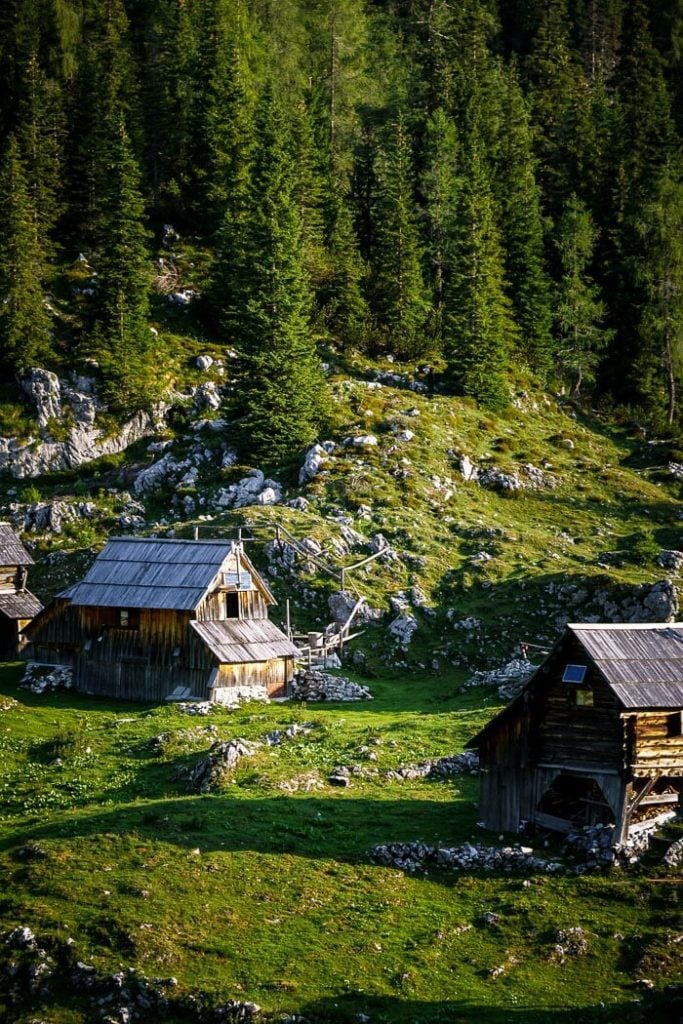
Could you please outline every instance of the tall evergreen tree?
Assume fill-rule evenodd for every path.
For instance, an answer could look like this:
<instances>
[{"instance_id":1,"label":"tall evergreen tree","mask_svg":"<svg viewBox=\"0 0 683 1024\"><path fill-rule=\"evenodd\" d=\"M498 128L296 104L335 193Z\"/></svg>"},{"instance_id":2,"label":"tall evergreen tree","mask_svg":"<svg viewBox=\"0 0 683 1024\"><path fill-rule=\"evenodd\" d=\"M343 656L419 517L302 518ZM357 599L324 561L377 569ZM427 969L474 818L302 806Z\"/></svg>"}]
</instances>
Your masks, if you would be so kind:
<instances>
[{"instance_id":1,"label":"tall evergreen tree","mask_svg":"<svg viewBox=\"0 0 683 1024\"><path fill-rule=\"evenodd\" d=\"M424 351L427 317L429 308L421 267L421 250L417 224L417 213L414 195L414 174L408 129L404 117L400 114L384 131L375 159L374 242L371 261L373 272L373 307L380 325L387 332L389 345L397 355L412 357Z\"/></svg>"},{"instance_id":2,"label":"tall evergreen tree","mask_svg":"<svg viewBox=\"0 0 683 1024\"><path fill-rule=\"evenodd\" d=\"M164 374L160 370L158 343L147 322L150 279L143 201L140 191L139 169L132 152L122 116L108 119L110 136L106 152L106 184L99 197L96 242L96 258L98 270L97 309L91 349L101 367L104 396L111 405L121 411L129 411L148 406L158 397L164 385Z\"/></svg>"},{"instance_id":3,"label":"tall evergreen tree","mask_svg":"<svg viewBox=\"0 0 683 1024\"><path fill-rule=\"evenodd\" d=\"M322 292L323 311L327 322L333 333L341 340L364 346L368 339L369 329L369 309L363 292L367 276L367 268L360 256L347 196L339 195L334 203L328 240L331 270Z\"/></svg>"},{"instance_id":4,"label":"tall evergreen tree","mask_svg":"<svg viewBox=\"0 0 683 1024\"><path fill-rule=\"evenodd\" d=\"M242 451L251 458L277 459L293 453L315 439L327 409L327 388L315 347L310 324L311 299L303 264L301 219L296 200L296 182L284 110L268 86L257 108L255 158L250 177L249 202L236 218L232 218L220 241L230 249L220 253L214 287L229 340L238 350L235 410L240 418L234 427Z\"/></svg>"},{"instance_id":5,"label":"tall evergreen tree","mask_svg":"<svg viewBox=\"0 0 683 1024\"><path fill-rule=\"evenodd\" d=\"M641 351L638 363L642 392L653 410L656 420L664 410L667 424L671 426L679 414L679 394L683 368L683 185L679 165L671 164L664 169L652 200L644 207L640 224L642 243L641 274L645 297L640 329Z\"/></svg>"},{"instance_id":6,"label":"tall evergreen tree","mask_svg":"<svg viewBox=\"0 0 683 1024\"><path fill-rule=\"evenodd\" d=\"M34 366L48 364L53 356L50 317L46 308L44 292L44 248L39 232L39 223L33 203L17 140L13 135L8 143L0 175L0 358L6 369L21 373Z\"/></svg>"},{"instance_id":7,"label":"tall evergreen tree","mask_svg":"<svg viewBox=\"0 0 683 1024\"><path fill-rule=\"evenodd\" d=\"M597 234L591 217L585 206L575 195L568 200L558 226L556 242L561 266L561 276L556 296L557 354L559 372L571 386L572 397L579 398L583 384L594 381L597 366L611 334L602 324L605 314L605 306L590 272L593 259Z\"/></svg>"},{"instance_id":8,"label":"tall evergreen tree","mask_svg":"<svg viewBox=\"0 0 683 1024\"><path fill-rule=\"evenodd\" d=\"M444 324L444 346L448 375L460 392L493 409L503 408L509 400L509 389L506 378L516 334L505 283L503 254L489 172L483 154L481 140L469 138L464 155L462 183L458 207L458 227L454 248L451 283L448 291Z\"/></svg>"},{"instance_id":9,"label":"tall evergreen tree","mask_svg":"<svg viewBox=\"0 0 683 1024\"><path fill-rule=\"evenodd\" d=\"M508 71L504 79L503 109L504 119L502 127L497 187L501 212L500 221L505 252L508 293L512 301L516 322L519 328L521 351L531 368L545 377L552 366L552 317L549 282L544 265L544 234L540 203L540 191L536 178L536 163L532 147L533 141L527 108L513 68Z\"/></svg>"},{"instance_id":10,"label":"tall evergreen tree","mask_svg":"<svg viewBox=\"0 0 683 1024\"><path fill-rule=\"evenodd\" d=\"M426 204L427 263L433 290L433 310L431 330L437 340L442 341L444 308L452 264L460 183L459 152L457 133L453 119L441 108L437 108L427 122L424 149L424 168L421 181L421 188Z\"/></svg>"}]
</instances>

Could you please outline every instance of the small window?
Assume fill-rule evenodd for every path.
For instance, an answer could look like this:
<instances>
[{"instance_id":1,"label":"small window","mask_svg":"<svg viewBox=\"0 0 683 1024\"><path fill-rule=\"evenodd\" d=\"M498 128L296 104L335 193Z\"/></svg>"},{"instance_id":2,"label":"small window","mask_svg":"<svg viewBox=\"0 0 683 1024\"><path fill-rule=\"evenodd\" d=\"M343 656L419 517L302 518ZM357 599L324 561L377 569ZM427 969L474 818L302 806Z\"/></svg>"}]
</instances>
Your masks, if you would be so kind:
<instances>
[{"instance_id":1,"label":"small window","mask_svg":"<svg viewBox=\"0 0 683 1024\"><path fill-rule=\"evenodd\" d=\"M581 685L584 681L587 671L587 666L568 664L565 669L564 673L562 677L562 682L565 683L577 685Z\"/></svg>"},{"instance_id":2,"label":"small window","mask_svg":"<svg viewBox=\"0 0 683 1024\"><path fill-rule=\"evenodd\" d=\"M667 716L667 737L680 737L683 733L683 712L677 712Z\"/></svg>"},{"instance_id":3,"label":"small window","mask_svg":"<svg viewBox=\"0 0 683 1024\"><path fill-rule=\"evenodd\" d=\"M575 706L580 707L594 707L594 696L593 691L589 688L581 688L573 692Z\"/></svg>"},{"instance_id":4,"label":"small window","mask_svg":"<svg viewBox=\"0 0 683 1024\"><path fill-rule=\"evenodd\" d=\"M123 629L139 629L139 610L135 609L119 609L119 626Z\"/></svg>"},{"instance_id":5,"label":"small window","mask_svg":"<svg viewBox=\"0 0 683 1024\"><path fill-rule=\"evenodd\" d=\"M227 572L223 574L224 576L224 585L240 590L248 590L252 589L252 575L248 572Z\"/></svg>"}]
</instances>

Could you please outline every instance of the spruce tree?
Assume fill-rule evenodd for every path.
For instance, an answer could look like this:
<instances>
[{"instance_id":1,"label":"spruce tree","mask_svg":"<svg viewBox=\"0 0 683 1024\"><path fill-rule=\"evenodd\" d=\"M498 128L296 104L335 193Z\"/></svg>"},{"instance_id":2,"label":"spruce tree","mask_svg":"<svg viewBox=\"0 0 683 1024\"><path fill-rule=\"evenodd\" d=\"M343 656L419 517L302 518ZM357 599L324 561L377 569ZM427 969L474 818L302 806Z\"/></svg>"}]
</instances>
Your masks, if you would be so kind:
<instances>
[{"instance_id":1,"label":"spruce tree","mask_svg":"<svg viewBox=\"0 0 683 1024\"><path fill-rule=\"evenodd\" d=\"M311 298L305 274L301 220L296 198L296 175L292 164L286 114L268 86L257 108L255 160L251 171L248 203L221 236L221 244L230 246L219 253L213 293L220 302L228 340L239 352L234 393L234 410L239 418L234 427L236 439L246 458L275 460L292 454L314 440L327 411L327 389L310 326Z\"/></svg>"},{"instance_id":2,"label":"spruce tree","mask_svg":"<svg viewBox=\"0 0 683 1024\"><path fill-rule=\"evenodd\" d=\"M640 223L642 246L640 276L645 298L640 328L641 350L637 365L641 390L654 414L653 419L660 419L663 411L667 425L672 426L679 413L679 395L683 366L683 186L680 161L667 165L661 176L654 196L644 209Z\"/></svg>"},{"instance_id":3,"label":"spruce tree","mask_svg":"<svg viewBox=\"0 0 683 1024\"><path fill-rule=\"evenodd\" d=\"M98 270L95 326L91 350L99 362L103 379L103 395L113 408L128 412L148 406L159 396L165 381L159 362L159 345L147 322L150 279L143 201L140 191L139 169L133 156L122 115L108 121L109 140L106 149L106 174L99 198L95 258Z\"/></svg>"},{"instance_id":4,"label":"spruce tree","mask_svg":"<svg viewBox=\"0 0 683 1024\"><path fill-rule=\"evenodd\" d=\"M437 108L427 122L424 149L424 168L421 179L421 190L425 199L427 250L427 263L433 291L433 307L431 332L440 344L442 339L444 307L451 271L456 224L459 191L461 186L459 162L460 155L455 124L442 108Z\"/></svg>"},{"instance_id":5,"label":"spruce tree","mask_svg":"<svg viewBox=\"0 0 683 1024\"><path fill-rule=\"evenodd\" d=\"M45 366L53 357L50 317L46 308L44 292L44 245L39 233L39 223L31 195L17 140L13 135L8 142L0 175L0 341L0 358L7 369L20 374L35 366Z\"/></svg>"},{"instance_id":6,"label":"spruce tree","mask_svg":"<svg viewBox=\"0 0 683 1024\"><path fill-rule=\"evenodd\" d=\"M610 333L602 324L605 314L605 306L590 272L593 259L597 233L590 214L583 203L575 196L570 196L558 225L556 242L561 268L561 278L557 287L556 300L557 357L559 374L570 384L572 397L579 398L583 384L593 382L600 358L610 337Z\"/></svg>"},{"instance_id":7,"label":"spruce tree","mask_svg":"<svg viewBox=\"0 0 683 1024\"><path fill-rule=\"evenodd\" d=\"M417 224L417 211L414 193L413 168L409 134L404 117L400 114L384 131L375 159L375 173L376 185L373 218L374 241L371 260L373 272L373 307L380 325L386 332L390 349L401 357L414 357L424 351L426 342L426 324L429 308L421 267L422 254Z\"/></svg>"},{"instance_id":8,"label":"spruce tree","mask_svg":"<svg viewBox=\"0 0 683 1024\"><path fill-rule=\"evenodd\" d=\"M360 256L347 196L341 195L336 196L328 240L331 270L322 292L323 311L329 328L340 341L363 346L367 342L369 330L369 309L363 292L367 277L367 268Z\"/></svg>"},{"instance_id":9,"label":"spruce tree","mask_svg":"<svg viewBox=\"0 0 683 1024\"><path fill-rule=\"evenodd\" d=\"M543 224L540 203L540 191L536 178L536 164L532 147L532 134L527 107L513 67L505 76L503 106L504 118L499 158L497 188L500 199L500 220L504 245L508 288L519 333L520 350L531 369L545 377L552 366L552 316L549 281L545 270Z\"/></svg>"},{"instance_id":10,"label":"spruce tree","mask_svg":"<svg viewBox=\"0 0 683 1024\"><path fill-rule=\"evenodd\" d=\"M464 155L462 183L460 191L450 285L448 289L444 321L444 350L449 378L460 392L493 409L502 409L510 399L506 376L516 336L504 275L504 259L489 171L483 156L481 141L473 136Z\"/></svg>"}]
</instances>

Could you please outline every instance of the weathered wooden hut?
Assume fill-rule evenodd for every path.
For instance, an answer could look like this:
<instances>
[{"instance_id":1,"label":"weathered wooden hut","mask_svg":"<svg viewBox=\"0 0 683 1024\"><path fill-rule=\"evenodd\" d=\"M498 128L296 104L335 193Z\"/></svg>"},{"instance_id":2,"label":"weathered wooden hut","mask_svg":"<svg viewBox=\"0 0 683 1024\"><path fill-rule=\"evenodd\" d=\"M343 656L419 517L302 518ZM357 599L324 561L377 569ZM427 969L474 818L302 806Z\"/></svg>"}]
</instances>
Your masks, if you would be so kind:
<instances>
[{"instance_id":1,"label":"weathered wooden hut","mask_svg":"<svg viewBox=\"0 0 683 1024\"><path fill-rule=\"evenodd\" d=\"M8 523L0 523L0 661L5 661L16 657L23 643L23 630L42 609L41 603L27 588L28 566L33 564L33 560Z\"/></svg>"},{"instance_id":2,"label":"weathered wooden hut","mask_svg":"<svg viewBox=\"0 0 683 1024\"><path fill-rule=\"evenodd\" d=\"M59 595L30 626L27 635L31 643L30 655L36 662L71 666L76 689L92 693L143 701L190 698L228 702L238 690L241 694L283 696L292 677L298 649L268 618L268 608L276 603L270 588L254 568L239 542L224 540L188 540L111 538L82 581Z\"/></svg>"},{"instance_id":3,"label":"weathered wooden hut","mask_svg":"<svg viewBox=\"0 0 683 1024\"><path fill-rule=\"evenodd\" d=\"M479 750L481 769L479 816L488 827L515 831L523 821L563 832L582 824L614 823L614 841L622 841L645 822L680 806L683 785L683 623L666 624L571 625L516 698L467 744Z\"/></svg>"}]
</instances>

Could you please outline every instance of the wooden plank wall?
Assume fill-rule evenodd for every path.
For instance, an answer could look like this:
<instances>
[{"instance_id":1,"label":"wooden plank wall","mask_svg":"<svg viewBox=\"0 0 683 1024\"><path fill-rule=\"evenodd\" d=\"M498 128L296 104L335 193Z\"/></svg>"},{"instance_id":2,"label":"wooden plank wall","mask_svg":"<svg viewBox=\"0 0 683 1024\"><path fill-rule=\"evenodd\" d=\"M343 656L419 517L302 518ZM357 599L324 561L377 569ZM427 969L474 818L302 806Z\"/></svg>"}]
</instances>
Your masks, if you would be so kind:
<instances>
[{"instance_id":1,"label":"wooden plank wall","mask_svg":"<svg viewBox=\"0 0 683 1024\"><path fill-rule=\"evenodd\" d=\"M683 735L669 736L669 719L677 715L680 722L681 712L640 712L626 717L629 745L630 763L636 777L650 777L660 770L668 777L683 777Z\"/></svg>"}]
</instances>

